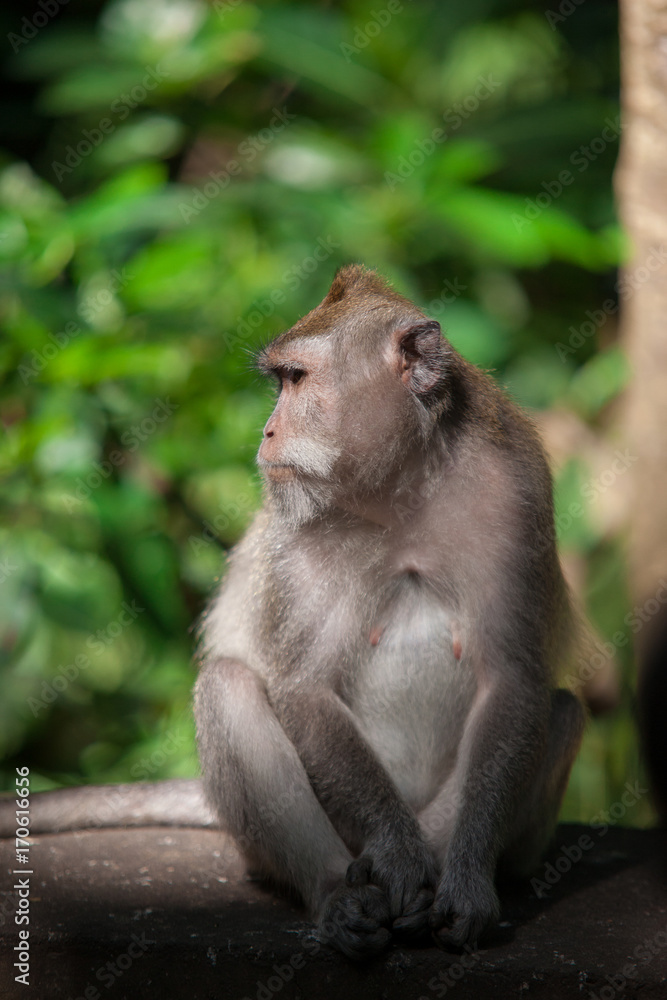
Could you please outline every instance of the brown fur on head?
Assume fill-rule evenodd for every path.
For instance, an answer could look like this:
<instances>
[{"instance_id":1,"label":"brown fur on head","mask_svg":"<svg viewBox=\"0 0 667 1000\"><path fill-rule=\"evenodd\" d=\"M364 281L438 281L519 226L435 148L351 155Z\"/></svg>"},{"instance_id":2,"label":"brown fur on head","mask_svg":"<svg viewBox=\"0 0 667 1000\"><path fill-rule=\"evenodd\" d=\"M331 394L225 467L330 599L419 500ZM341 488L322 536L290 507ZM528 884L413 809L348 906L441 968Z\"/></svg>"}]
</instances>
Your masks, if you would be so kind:
<instances>
[{"instance_id":1,"label":"brown fur on head","mask_svg":"<svg viewBox=\"0 0 667 1000\"><path fill-rule=\"evenodd\" d=\"M340 301L354 291L359 295L377 294L386 299L392 297L401 302L411 305L404 297L394 291L388 282L374 270L366 268L359 264L350 264L340 268L336 274L328 293L323 302L331 304Z\"/></svg>"},{"instance_id":2,"label":"brown fur on head","mask_svg":"<svg viewBox=\"0 0 667 1000\"><path fill-rule=\"evenodd\" d=\"M297 338L318 336L328 334L343 334L354 331L356 342L369 347L395 322L424 319L424 314L407 299L398 293L376 272L358 264L350 264L339 269L327 294L320 304L303 317L289 330L276 339L270 347L281 348Z\"/></svg>"}]
</instances>

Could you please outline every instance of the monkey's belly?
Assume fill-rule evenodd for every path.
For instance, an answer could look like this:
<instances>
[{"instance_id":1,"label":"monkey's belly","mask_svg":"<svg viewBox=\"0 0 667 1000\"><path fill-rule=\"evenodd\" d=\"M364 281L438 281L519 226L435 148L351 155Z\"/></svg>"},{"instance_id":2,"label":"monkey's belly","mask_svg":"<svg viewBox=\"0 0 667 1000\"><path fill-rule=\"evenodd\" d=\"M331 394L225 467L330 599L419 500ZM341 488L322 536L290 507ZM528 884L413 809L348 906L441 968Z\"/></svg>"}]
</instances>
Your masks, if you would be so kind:
<instances>
[{"instance_id":1,"label":"monkey's belly","mask_svg":"<svg viewBox=\"0 0 667 1000\"><path fill-rule=\"evenodd\" d=\"M458 747L475 694L476 686L469 665L456 647L457 636L453 634L451 616L435 599L422 593L403 594L382 625L370 633L368 658L358 677L351 706L363 735L375 751L404 799L417 811L429 803L454 767Z\"/></svg>"}]
</instances>

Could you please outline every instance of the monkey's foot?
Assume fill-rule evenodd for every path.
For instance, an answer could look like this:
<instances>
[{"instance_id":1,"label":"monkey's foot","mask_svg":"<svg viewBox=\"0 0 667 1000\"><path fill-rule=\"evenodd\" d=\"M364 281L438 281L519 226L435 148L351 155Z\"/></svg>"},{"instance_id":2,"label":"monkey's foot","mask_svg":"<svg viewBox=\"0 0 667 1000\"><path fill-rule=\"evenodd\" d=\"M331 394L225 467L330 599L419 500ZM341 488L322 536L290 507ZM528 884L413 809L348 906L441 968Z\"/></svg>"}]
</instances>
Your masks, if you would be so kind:
<instances>
[{"instance_id":1,"label":"monkey's foot","mask_svg":"<svg viewBox=\"0 0 667 1000\"><path fill-rule=\"evenodd\" d=\"M446 870L439 884L429 918L429 924L433 932L433 938L437 944L449 950L459 950L466 946L475 946L483 933L497 922L499 917L499 902L492 880L479 873L454 874Z\"/></svg>"},{"instance_id":2,"label":"monkey's foot","mask_svg":"<svg viewBox=\"0 0 667 1000\"><path fill-rule=\"evenodd\" d=\"M388 927L390 920L389 903L384 892L376 886L370 885L353 886L344 884L332 892L326 901L318 925L318 930L321 941L339 950L349 958L357 961L373 957L387 948L392 937Z\"/></svg>"}]
</instances>

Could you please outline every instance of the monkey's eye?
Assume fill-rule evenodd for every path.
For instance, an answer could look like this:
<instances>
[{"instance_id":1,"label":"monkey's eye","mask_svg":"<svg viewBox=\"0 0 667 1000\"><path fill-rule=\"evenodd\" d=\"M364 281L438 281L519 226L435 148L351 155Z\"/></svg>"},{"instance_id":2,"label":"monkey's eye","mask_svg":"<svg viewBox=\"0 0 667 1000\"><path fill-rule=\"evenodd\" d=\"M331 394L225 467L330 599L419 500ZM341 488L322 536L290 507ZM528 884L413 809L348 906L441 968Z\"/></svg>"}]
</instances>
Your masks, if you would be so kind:
<instances>
[{"instance_id":1,"label":"monkey's eye","mask_svg":"<svg viewBox=\"0 0 667 1000\"><path fill-rule=\"evenodd\" d=\"M306 376L307 372L303 369L289 365L275 364L277 365L259 365L261 371L275 381L279 392L286 383L296 385Z\"/></svg>"},{"instance_id":2,"label":"monkey's eye","mask_svg":"<svg viewBox=\"0 0 667 1000\"><path fill-rule=\"evenodd\" d=\"M283 366L273 369L281 384L289 383L295 385L299 383L306 374L305 370L298 368Z\"/></svg>"}]
</instances>

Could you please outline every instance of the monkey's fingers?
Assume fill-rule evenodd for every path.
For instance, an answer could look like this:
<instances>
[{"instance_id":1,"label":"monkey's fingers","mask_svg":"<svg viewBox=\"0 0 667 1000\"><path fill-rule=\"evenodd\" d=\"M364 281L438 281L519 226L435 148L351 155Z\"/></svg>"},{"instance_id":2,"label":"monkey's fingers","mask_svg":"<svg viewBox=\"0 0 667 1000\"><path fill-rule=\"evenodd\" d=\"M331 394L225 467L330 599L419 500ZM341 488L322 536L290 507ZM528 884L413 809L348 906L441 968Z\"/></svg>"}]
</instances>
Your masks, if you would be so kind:
<instances>
[{"instance_id":1,"label":"monkey's fingers","mask_svg":"<svg viewBox=\"0 0 667 1000\"><path fill-rule=\"evenodd\" d=\"M402 938L414 941L423 937L429 931L429 914L435 894L429 889L421 889L416 896L405 908L402 915L394 920L392 924L392 930Z\"/></svg>"},{"instance_id":2,"label":"monkey's fingers","mask_svg":"<svg viewBox=\"0 0 667 1000\"><path fill-rule=\"evenodd\" d=\"M432 931L432 938L438 946L448 951L461 952L466 946L476 948L478 940L489 925L488 915L477 912L461 915L450 910L436 913L432 911L428 921Z\"/></svg>"},{"instance_id":3,"label":"monkey's fingers","mask_svg":"<svg viewBox=\"0 0 667 1000\"><path fill-rule=\"evenodd\" d=\"M498 898L492 879L473 870L465 872L450 867L446 868L437 890L434 903L429 918L429 924L434 933L434 940L440 946L449 950L459 951L465 946L474 946L486 930L498 921L500 910Z\"/></svg>"},{"instance_id":4,"label":"monkey's fingers","mask_svg":"<svg viewBox=\"0 0 667 1000\"><path fill-rule=\"evenodd\" d=\"M386 949L392 937L387 925L390 919L388 902L385 893L375 886L356 886L350 887L343 885L333 893L329 899L319 925L320 938L324 942L336 948L354 960L368 959Z\"/></svg>"},{"instance_id":5,"label":"monkey's fingers","mask_svg":"<svg viewBox=\"0 0 667 1000\"><path fill-rule=\"evenodd\" d=\"M326 922L324 927L320 925L319 937L321 941L340 951L349 958L358 961L370 958L385 950L389 945L391 938L391 934L388 928L380 926L373 919L357 916L345 921L337 920L334 927Z\"/></svg>"},{"instance_id":6,"label":"monkey's fingers","mask_svg":"<svg viewBox=\"0 0 667 1000\"><path fill-rule=\"evenodd\" d=\"M361 913L350 914L346 920L345 926L346 930L359 934L374 934L378 929L379 925L377 919L367 916Z\"/></svg>"},{"instance_id":7,"label":"monkey's fingers","mask_svg":"<svg viewBox=\"0 0 667 1000\"><path fill-rule=\"evenodd\" d=\"M405 837L403 842L390 843L373 855L373 864L370 878L373 883L385 890L389 901L392 918L400 918L409 913L409 907L422 890L430 891L434 889L436 884L436 866L432 855L426 844L418 836L411 839Z\"/></svg>"},{"instance_id":8,"label":"monkey's fingers","mask_svg":"<svg viewBox=\"0 0 667 1000\"><path fill-rule=\"evenodd\" d=\"M361 856L353 861L348 867L345 878L346 884L350 886L361 886L368 885L371 881L371 875L373 864L372 859L367 856Z\"/></svg>"},{"instance_id":9,"label":"monkey's fingers","mask_svg":"<svg viewBox=\"0 0 667 1000\"><path fill-rule=\"evenodd\" d=\"M388 926L390 921L390 916L389 907L386 895L381 889L375 886L370 885L358 890L358 905L361 910L379 924Z\"/></svg>"},{"instance_id":10,"label":"monkey's fingers","mask_svg":"<svg viewBox=\"0 0 667 1000\"><path fill-rule=\"evenodd\" d=\"M329 942L349 958L355 961L361 961L368 960L380 954L387 949L391 941L391 933L387 928L381 927L371 933L357 934L341 928L335 940Z\"/></svg>"},{"instance_id":11,"label":"monkey's fingers","mask_svg":"<svg viewBox=\"0 0 667 1000\"><path fill-rule=\"evenodd\" d=\"M339 926L344 923L346 928L354 932L363 933L374 932L379 926L389 925L389 911L384 893L376 887L370 886L365 888L363 895L348 896L340 899L336 912L336 919Z\"/></svg>"}]
</instances>

